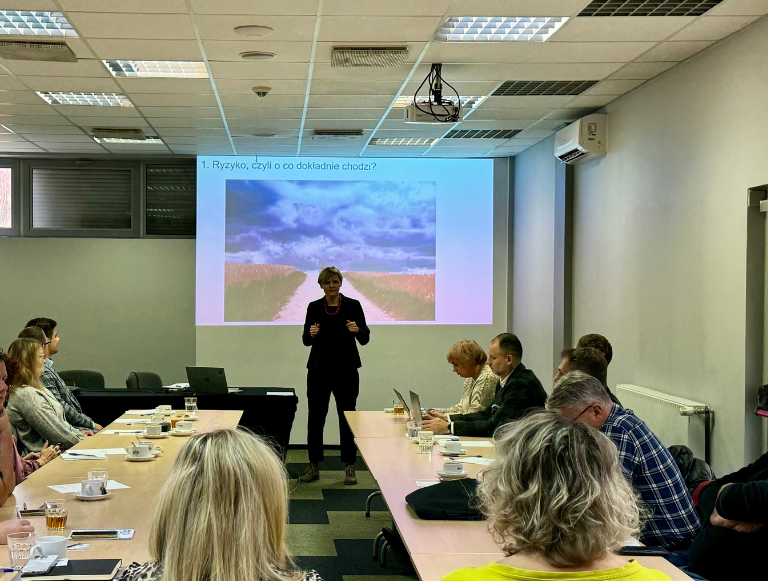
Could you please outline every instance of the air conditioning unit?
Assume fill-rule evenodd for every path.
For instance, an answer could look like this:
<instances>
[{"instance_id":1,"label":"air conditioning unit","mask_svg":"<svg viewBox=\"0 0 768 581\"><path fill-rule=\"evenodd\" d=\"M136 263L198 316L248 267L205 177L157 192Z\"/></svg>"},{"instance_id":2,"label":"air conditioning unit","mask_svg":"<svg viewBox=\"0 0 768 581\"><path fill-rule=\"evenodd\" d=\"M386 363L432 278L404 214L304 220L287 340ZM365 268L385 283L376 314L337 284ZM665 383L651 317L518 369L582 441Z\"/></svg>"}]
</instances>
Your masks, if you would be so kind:
<instances>
[{"instance_id":1,"label":"air conditioning unit","mask_svg":"<svg viewBox=\"0 0 768 581\"><path fill-rule=\"evenodd\" d=\"M554 151L555 155L560 161L570 164L579 164L606 154L606 132L607 114L591 114L578 120L559 131L555 135L555 146Z\"/></svg>"}]
</instances>

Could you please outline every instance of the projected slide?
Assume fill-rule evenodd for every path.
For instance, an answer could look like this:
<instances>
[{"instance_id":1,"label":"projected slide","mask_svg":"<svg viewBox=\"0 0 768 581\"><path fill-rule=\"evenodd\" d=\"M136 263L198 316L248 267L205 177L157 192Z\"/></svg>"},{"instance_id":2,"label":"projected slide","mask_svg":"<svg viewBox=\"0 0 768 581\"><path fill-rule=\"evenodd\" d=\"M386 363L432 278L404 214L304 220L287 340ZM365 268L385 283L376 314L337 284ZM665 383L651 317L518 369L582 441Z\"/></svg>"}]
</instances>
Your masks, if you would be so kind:
<instances>
[{"instance_id":1,"label":"projected slide","mask_svg":"<svg viewBox=\"0 0 768 581\"><path fill-rule=\"evenodd\" d=\"M344 275L341 293L361 301L368 322L385 324L490 323L492 314L492 160L329 159L202 157L198 161L197 324L303 324L308 302L324 296L316 278L324 266L336 265ZM470 293L464 301L457 296L463 289Z\"/></svg>"}]
</instances>

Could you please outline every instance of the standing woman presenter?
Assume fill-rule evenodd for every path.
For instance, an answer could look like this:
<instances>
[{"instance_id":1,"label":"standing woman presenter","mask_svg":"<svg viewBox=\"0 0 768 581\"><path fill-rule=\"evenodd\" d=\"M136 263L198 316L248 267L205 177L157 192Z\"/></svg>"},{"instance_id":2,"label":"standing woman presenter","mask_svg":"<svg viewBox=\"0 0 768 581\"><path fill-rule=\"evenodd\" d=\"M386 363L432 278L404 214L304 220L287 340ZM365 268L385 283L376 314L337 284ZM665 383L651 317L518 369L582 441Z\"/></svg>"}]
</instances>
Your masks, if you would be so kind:
<instances>
[{"instance_id":1,"label":"standing woman presenter","mask_svg":"<svg viewBox=\"0 0 768 581\"><path fill-rule=\"evenodd\" d=\"M359 370L361 362L355 341L365 346L369 341L370 334L360 302L340 294L343 276L335 266L323 268L319 275L318 282L326 296L308 304L302 339L305 346L311 346L307 367L308 433L309 466L299 478L299 482L309 482L319 479L319 462L323 462L323 433L331 394L334 395L338 415L341 451L341 461L347 464L344 483L350 485L357 484L355 469L356 449L352 433L344 415L344 411L354 411L359 390Z\"/></svg>"}]
</instances>

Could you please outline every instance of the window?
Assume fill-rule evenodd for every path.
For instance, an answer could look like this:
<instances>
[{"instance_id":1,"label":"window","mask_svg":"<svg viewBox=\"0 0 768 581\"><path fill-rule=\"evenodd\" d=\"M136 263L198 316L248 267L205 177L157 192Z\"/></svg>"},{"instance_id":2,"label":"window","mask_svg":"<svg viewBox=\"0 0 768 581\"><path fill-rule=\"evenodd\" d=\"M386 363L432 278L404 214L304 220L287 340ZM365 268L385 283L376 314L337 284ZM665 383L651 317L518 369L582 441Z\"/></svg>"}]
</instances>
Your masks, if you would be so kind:
<instances>
[{"instance_id":1,"label":"window","mask_svg":"<svg viewBox=\"0 0 768 581\"><path fill-rule=\"evenodd\" d=\"M194 236L196 232L196 162L188 164L158 165L146 165L146 222L145 233L149 236Z\"/></svg>"},{"instance_id":2,"label":"window","mask_svg":"<svg viewBox=\"0 0 768 581\"><path fill-rule=\"evenodd\" d=\"M11 168L4 167L0 167L0 229L11 229L13 226L12 211L13 207L12 200L13 189L12 185L12 172Z\"/></svg>"}]
</instances>

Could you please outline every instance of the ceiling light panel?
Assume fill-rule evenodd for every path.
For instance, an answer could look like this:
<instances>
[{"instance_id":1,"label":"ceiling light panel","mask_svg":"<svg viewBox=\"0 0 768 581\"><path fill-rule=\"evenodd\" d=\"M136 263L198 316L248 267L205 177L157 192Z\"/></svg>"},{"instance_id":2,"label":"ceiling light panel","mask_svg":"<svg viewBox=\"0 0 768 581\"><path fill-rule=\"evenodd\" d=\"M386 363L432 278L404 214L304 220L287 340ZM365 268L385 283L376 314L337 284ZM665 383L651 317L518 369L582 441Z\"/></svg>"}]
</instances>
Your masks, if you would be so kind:
<instances>
[{"instance_id":1,"label":"ceiling light panel","mask_svg":"<svg viewBox=\"0 0 768 581\"><path fill-rule=\"evenodd\" d=\"M493 96L568 96L579 95L599 82L598 80L573 81L521 81L507 81L503 83L494 91Z\"/></svg>"},{"instance_id":2,"label":"ceiling light panel","mask_svg":"<svg viewBox=\"0 0 768 581\"><path fill-rule=\"evenodd\" d=\"M145 61L123 60L103 60L105 65L114 77L142 77L165 78L208 78L208 72L203 62L178 61Z\"/></svg>"},{"instance_id":3,"label":"ceiling light panel","mask_svg":"<svg viewBox=\"0 0 768 581\"><path fill-rule=\"evenodd\" d=\"M514 41L533 41L541 42L545 41L567 21L567 17L457 17L448 18L436 35L435 40L449 42L491 42Z\"/></svg>"},{"instance_id":4,"label":"ceiling light panel","mask_svg":"<svg viewBox=\"0 0 768 581\"><path fill-rule=\"evenodd\" d=\"M402 138L372 138L368 144L372 146L433 146L439 139L433 138L400 137Z\"/></svg>"},{"instance_id":5,"label":"ceiling light panel","mask_svg":"<svg viewBox=\"0 0 768 581\"><path fill-rule=\"evenodd\" d=\"M486 96L465 96L461 98L461 104L463 108L472 109L476 107L485 100ZM399 96L394 105L395 108L406 108L413 104L414 98L413 96ZM443 96L443 99L449 100L455 104L458 99L454 96ZM426 95L418 98L426 101Z\"/></svg>"},{"instance_id":6,"label":"ceiling light panel","mask_svg":"<svg viewBox=\"0 0 768 581\"><path fill-rule=\"evenodd\" d=\"M146 139L136 139L114 138L103 138L93 137L94 141L98 143L128 144L162 144L162 140L160 138L153 136L146 136Z\"/></svg>"},{"instance_id":7,"label":"ceiling light panel","mask_svg":"<svg viewBox=\"0 0 768 581\"><path fill-rule=\"evenodd\" d=\"M125 95L114 93L86 93L64 92L43 92L37 91L37 94L48 103L52 105L81 105L102 106L133 107L133 105Z\"/></svg>"},{"instance_id":8,"label":"ceiling light panel","mask_svg":"<svg viewBox=\"0 0 768 581\"><path fill-rule=\"evenodd\" d=\"M49 12L6 10L0 10L0 34L5 35L38 36L59 36L78 37L77 33L61 12Z\"/></svg>"},{"instance_id":9,"label":"ceiling light panel","mask_svg":"<svg viewBox=\"0 0 768 581\"><path fill-rule=\"evenodd\" d=\"M721 0L621 0L594 0L578 15L582 17L639 16L700 16L719 4Z\"/></svg>"}]
</instances>

